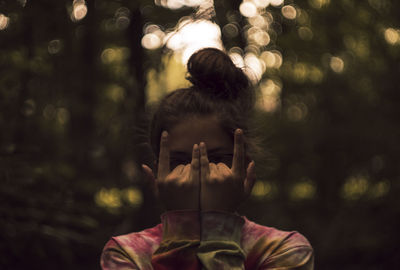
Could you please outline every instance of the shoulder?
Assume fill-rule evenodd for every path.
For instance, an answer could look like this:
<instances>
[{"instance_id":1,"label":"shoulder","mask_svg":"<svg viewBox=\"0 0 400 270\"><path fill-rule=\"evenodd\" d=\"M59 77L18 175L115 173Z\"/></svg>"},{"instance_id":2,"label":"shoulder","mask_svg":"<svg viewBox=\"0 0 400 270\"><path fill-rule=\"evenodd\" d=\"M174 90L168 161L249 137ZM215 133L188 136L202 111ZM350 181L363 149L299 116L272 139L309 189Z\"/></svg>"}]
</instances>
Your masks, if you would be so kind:
<instances>
[{"instance_id":1,"label":"shoulder","mask_svg":"<svg viewBox=\"0 0 400 270\"><path fill-rule=\"evenodd\" d=\"M247 254L246 265L257 267L267 264L271 267L298 267L302 265L312 265L313 261L313 249L309 242L303 235L296 231L285 231L270 227L257 224L244 217L245 221L242 231L242 245L246 254ZM311 268L303 268L306 269L313 269Z\"/></svg>"},{"instance_id":2,"label":"shoulder","mask_svg":"<svg viewBox=\"0 0 400 270\"><path fill-rule=\"evenodd\" d=\"M151 256L158 247L161 241L162 233L162 224L156 225L158 226L141 231L113 237L108 241L103 249L101 260L101 263L104 269L108 269L106 265L134 264L136 266L146 265L150 262Z\"/></svg>"},{"instance_id":3,"label":"shoulder","mask_svg":"<svg viewBox=\"0 0 400 270\"><path fill-rule=\"evenodd\" d=\"M162 234L162 225L158 224L157 226L139 232L135 232L123 235L112 237L110 241L117 243L121 248L140 250L145 250L159 244L161 240Z\"/></svg>"}]
</instances>

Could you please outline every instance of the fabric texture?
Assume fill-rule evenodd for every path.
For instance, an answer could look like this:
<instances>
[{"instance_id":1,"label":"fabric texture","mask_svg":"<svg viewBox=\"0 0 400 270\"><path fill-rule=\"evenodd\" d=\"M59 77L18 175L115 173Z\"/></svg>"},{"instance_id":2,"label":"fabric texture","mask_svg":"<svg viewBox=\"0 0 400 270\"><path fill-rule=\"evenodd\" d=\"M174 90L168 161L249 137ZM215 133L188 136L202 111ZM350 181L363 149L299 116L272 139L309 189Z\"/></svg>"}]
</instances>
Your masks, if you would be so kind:
<instances>
[{"instance_id":1,"label":"fabric texture","mask_svg":"<svg viewBox=\"0 0 400 270\"><path fill-rule=\"evenodd\" d=\"M157 270L188 269L192 270L201 269L211 270L228 269L238 270L242 269L295 270L313 270L313 250L306 238L297 232L287 232L260 225L250 221L245 217L234 214L216 211L203 212L193 211L172 211L164 213L161 217L161 224L149 229L139 232L113 237L105 245L101 258L101 266L103 270L116 269L120 270L135 269L148 270L153 269Z\"/></svg>"}]
</instances>

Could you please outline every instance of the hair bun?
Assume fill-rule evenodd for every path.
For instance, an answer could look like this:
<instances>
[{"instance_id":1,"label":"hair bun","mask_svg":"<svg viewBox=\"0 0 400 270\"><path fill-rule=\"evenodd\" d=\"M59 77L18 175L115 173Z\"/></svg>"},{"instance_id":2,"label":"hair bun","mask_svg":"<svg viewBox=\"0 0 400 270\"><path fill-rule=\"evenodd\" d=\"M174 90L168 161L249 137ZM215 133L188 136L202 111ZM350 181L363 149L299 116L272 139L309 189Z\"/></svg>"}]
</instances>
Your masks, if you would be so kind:
<instances>
[{"instance_id":1,"label":"hair bun","mask_svg":"<svg viewBox=\"0 0 400 270\"><path fill-rule=\"evenodd\" d=\"M249 80L242 70L236 66L228 55L222 51L215 48L205 48L194 53L190 58L187 65L187 69L189 73L188 79L193 85L195 89L209 94L215 97L226 99L226 98L235 99L239 97L243 91L249 88L250 84Z\"/></svg>"}]
</instances>

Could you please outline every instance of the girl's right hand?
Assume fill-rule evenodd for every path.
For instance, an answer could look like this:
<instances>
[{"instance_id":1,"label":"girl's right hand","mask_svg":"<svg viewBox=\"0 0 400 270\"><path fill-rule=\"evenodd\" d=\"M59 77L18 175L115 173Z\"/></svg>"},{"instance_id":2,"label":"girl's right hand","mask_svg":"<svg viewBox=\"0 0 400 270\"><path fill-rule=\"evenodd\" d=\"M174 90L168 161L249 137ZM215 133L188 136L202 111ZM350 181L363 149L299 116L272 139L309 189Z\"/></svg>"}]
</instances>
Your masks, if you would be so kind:
<instances>
[{"instance_id":1,"label":"girl's right hand","mask_svg":"<svg viewBox=\"0 0 400 270\"><path fill-rule=\"evenodd\" d=\"M142 167L144 172L152 183L158 196L166 207L168 211L175 210L199 210L200 190L200 171L200 154L199 147L196 143L193 147L191 163L186 165L179 165L170 172L170 167L168 138L168 134L165 130L161 136L157 178L155 178L152 169L143 164Z\"/></svg>"}]
</instances>

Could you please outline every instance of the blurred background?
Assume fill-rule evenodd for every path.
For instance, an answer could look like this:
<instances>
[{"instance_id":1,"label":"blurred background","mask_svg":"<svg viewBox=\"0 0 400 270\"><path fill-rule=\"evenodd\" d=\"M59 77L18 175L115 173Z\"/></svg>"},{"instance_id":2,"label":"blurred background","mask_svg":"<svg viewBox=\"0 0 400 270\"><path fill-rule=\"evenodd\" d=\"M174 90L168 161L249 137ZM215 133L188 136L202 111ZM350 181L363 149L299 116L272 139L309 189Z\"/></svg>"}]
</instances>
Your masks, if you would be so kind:
<instances>
[{"instance_id":1,"label":"blurred background","mask_svg":"<svg viewBox=\"0 0 400 270\"><path fill-rule=\"evenodd\" d=\"M315 269L400 269L400 204L398 196L400 189L400 104L400 2L393 0L303 0L128 0L21 0L15 1L1 0L0 8L0 269L98 269L101 250L110 236L144 229L157 224L162 210L144 181L139 164L152 162L145 132L151 106L169 91L188 84L185 80L185 62L193 52L203 47L225 48L236 64L244 69L257 86L257 131L261 137L266 156L256 161L258 178L251 197L240 209L240 213L261 224L288 230L298 230L308 238L315 249Z\"/></svg>"}]
</instances>

